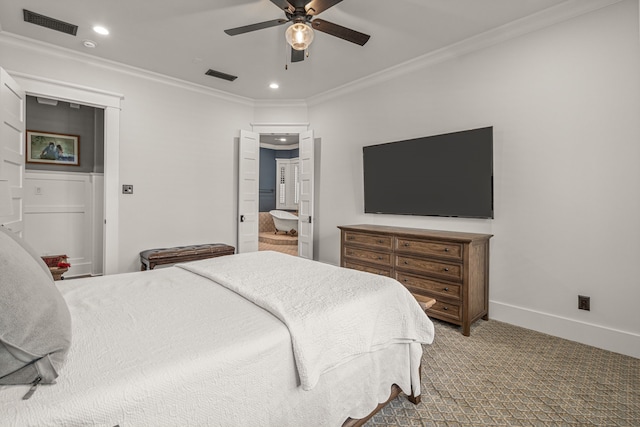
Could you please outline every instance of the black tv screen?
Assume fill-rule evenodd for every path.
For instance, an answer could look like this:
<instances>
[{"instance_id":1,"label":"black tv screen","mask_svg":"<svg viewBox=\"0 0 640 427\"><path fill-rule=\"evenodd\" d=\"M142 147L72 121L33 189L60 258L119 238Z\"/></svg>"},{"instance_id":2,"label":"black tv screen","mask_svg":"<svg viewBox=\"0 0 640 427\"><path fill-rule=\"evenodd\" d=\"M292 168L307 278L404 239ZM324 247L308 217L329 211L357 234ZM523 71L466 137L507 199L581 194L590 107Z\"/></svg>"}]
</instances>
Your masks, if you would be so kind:
<instances>
[{"instance_id":1,"label":"black tv screen","mask_svg":"<svg viewBox=\"0 0 640 427\"><path fill-rule=\"evenodd\" d=\"M396 214L475 218L493 218L493 126L477 129L363 147L364 185L364 197L365 213Z\"/></svg>"}]
</instances>

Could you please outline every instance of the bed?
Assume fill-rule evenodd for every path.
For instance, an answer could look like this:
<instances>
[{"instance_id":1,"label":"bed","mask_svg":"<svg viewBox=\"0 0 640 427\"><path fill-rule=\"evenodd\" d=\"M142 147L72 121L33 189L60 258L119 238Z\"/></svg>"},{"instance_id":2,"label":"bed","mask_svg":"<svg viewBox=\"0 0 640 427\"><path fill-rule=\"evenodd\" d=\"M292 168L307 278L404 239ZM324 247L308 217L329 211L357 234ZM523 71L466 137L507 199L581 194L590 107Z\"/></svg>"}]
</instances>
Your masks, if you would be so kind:
<instances>
[{"instance_id":1,"label":"bed","mask_svg":"<svg viewBox=\"0 0 640 427\"><path fill-rule=\"evenodd\" d=\"M197 261L149 271L55 282L70 312L72 340L55 384L40 384L29 399L22 400L30 385L0 386L0 415L3 425L30 426L136 426L140 425L273 426L305 425L322 426L358 425L399 389L419 401L421 345L433 341L433 325L407 290L394 280L273 252L258 252Z\"/></svg>"}]
</instances>

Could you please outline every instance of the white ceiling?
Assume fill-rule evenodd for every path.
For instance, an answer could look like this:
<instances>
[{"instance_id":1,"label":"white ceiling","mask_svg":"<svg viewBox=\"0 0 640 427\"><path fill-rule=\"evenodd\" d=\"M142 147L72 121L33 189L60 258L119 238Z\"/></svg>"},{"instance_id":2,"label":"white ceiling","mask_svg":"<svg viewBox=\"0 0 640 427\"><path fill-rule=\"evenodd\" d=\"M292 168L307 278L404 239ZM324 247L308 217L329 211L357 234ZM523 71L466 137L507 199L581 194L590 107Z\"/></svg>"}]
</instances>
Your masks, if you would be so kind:
<instances>
[{"instance_id":1,"label":"white ceiling","mask_svg":"<svg viewBox=\"0 0 640 427\"><path fill-rule=\"evenodd\" d=\"M253 99L305 99L357 80L519 19L563 3L576 3L573 0L345 0L320 14L319 18L371 35L369 42L362 47L318 31L305 62L290 64L285 71L289 50L284 39L285 25L230 37L222 30L285 17L284 13L268 0L0 0L0 27L2 31L52 44ZM61 33L23 21L23 8L78 26L77 36ZM208 68L238 76L233 82L212 78L204 74ZM110 29L110 35L102 36L93 32L92 27L98 23ZM98 46L92 50L82 46L85 39L96 41ZM280 83L277 91L268 87L271 82Z\"/></svg>"}]
</instances>

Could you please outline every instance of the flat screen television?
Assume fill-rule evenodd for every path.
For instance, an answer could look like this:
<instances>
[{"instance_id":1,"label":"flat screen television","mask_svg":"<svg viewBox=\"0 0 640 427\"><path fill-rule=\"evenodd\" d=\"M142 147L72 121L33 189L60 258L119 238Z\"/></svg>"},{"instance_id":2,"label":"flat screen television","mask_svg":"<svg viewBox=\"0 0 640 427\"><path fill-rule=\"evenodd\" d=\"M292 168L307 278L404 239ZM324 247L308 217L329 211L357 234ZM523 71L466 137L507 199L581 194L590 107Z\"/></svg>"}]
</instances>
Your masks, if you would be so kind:
<instances>
[{"instance_id":1,"label":"flat screen television","mask_svg":"<svg viewBox=\"0 0 640 427\"><path fill-rule=\"evenodd\" d=\"M363 147L364 185L364 203L365 213L393 214L474 218L493 218L493 127L475 129Z\"/></svg>"}]
</instances>

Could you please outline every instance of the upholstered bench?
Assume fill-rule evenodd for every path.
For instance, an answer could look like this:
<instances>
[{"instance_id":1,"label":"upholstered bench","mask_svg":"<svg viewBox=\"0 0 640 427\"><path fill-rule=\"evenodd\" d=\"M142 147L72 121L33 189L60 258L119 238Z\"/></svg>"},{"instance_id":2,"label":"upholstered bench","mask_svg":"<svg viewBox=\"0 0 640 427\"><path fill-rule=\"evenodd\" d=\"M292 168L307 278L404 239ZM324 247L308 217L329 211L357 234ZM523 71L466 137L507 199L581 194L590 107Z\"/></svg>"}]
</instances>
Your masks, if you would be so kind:
<instances>
[{"instance_id":1,"label":"upholstered bench","mask_svg":"<svg viewBox=\"0 0 640 427\"><path fill-rule=\"evenodd\" d=\"M227 255L231 255L235 253L235 247L224 244L217 243L213 244L208 244L185 246L166 248L150 249L140 252L141 270L152 270L156 265L171 264L217 257Z\"/></svg>"}]
</instances>

